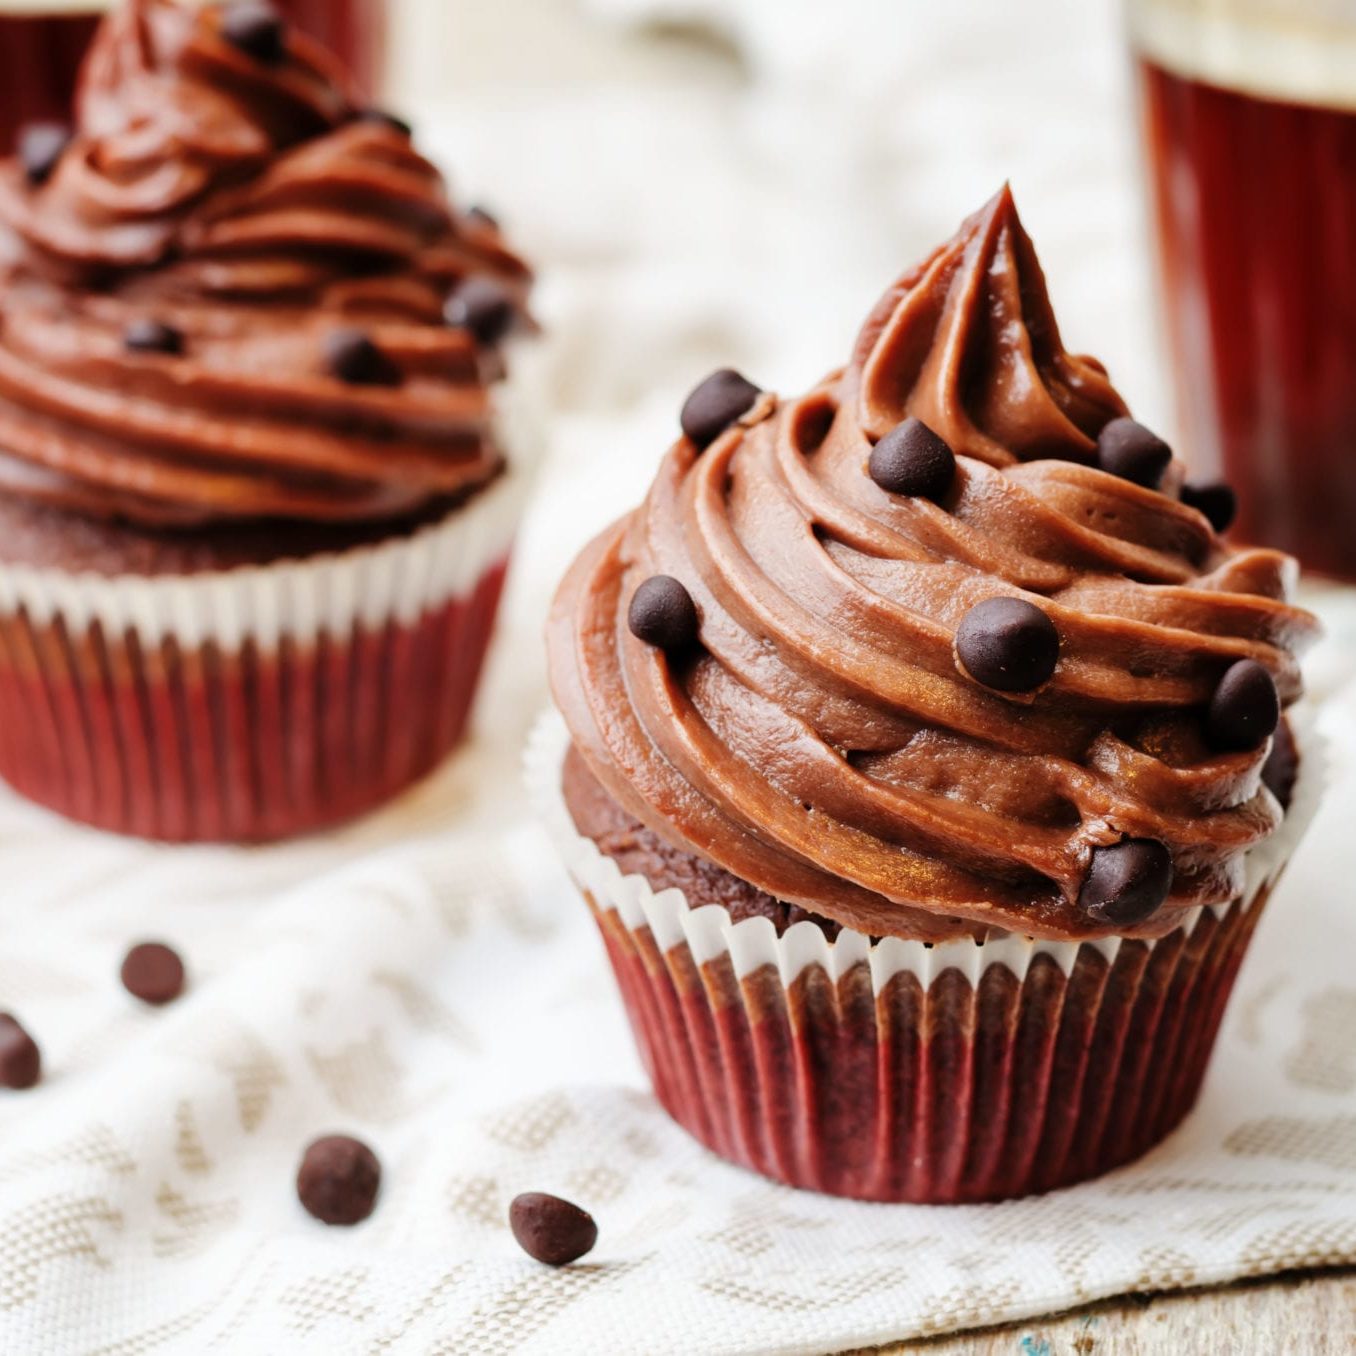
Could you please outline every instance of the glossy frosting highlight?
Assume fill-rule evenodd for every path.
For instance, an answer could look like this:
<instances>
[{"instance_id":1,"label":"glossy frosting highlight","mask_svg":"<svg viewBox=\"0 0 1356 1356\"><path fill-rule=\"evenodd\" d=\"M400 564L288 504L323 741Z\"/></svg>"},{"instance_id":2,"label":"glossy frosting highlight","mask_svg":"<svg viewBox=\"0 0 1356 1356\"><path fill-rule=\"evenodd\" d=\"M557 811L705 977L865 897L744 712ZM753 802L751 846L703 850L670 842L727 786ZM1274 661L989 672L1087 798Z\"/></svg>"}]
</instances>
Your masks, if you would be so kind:
<instances>
[{"instance_id":1,"label":"glossy frosting highlight","mask_svg":"<svg viewBox=\"0 0 1356 1356\"><path fill-rule=\"evenodd\" d=\"M491 426L490 385L503 371L499 353L442 320L446 296L465 277L491 277L523 307L531 277L487 218L454 210L440 175L391 121L360 115L330 54L290 29L283 61L260 62L223 38L219 6L200 11L163 0L135 0L106 19L85 66L78 100L76 137L48 181L35 187L13 161L0 169L4 293L0 298L0 489L96 516L155 526L265 519L365 521L405 515L462 496L495 477L504 462ZM362 328L399 369L399 383L385 386L342 383L326 365L326 344L336 327ZM130 352L122 339L129 325L151 318L183 335L182 353Z\"/></svg>"},{"instance_id":2,"label":"glossy frosting highlight","mask_svg":"<svg viewBox=\"0 0 1356 1356\"><path fill-rule=\"evenodd\" d=\"M1246 851L1273 832L1283 811L1260 780L1270 743L1247 753L1213 754L1202 737L1203 712L1224 670L1243 657L1268 668L1286 705L1301 693L1297 656L1316 632L1313 619L1287 602L1295 565L1277 552L1226 546L1201 514L1178 501L1182 470L1175 462L1155 492L1093 466L1098 430L1126 408L1098 363L1063 351L1038 263L1005 189L946 245L892 287L865 326L850 365L797 401L766 396L701 455L686 438L669 450L646 503L587 547L560 588L550 623L552 685L580 755L616 803L657 833L781 899L868 934L937 939L1003 929L1049 938L1171 931L1183 910L1239 895ZM1060 632L1056 673L1034 693L1005 694L980 686L957 665L954 636L967 610L997 595L1038 603ZM1135 930L1094 922L1076 904L1095 848L1132 837L1168 846L1176 872L1169 902ZM955 482L941 503L887 494L865 472L874 442L910 414L924 419L958 454ZM626 609L638 586L653 575L672 575L688 588L700 614L701 651L671 658L630 634Z\"/></svg>"}]
</instances>

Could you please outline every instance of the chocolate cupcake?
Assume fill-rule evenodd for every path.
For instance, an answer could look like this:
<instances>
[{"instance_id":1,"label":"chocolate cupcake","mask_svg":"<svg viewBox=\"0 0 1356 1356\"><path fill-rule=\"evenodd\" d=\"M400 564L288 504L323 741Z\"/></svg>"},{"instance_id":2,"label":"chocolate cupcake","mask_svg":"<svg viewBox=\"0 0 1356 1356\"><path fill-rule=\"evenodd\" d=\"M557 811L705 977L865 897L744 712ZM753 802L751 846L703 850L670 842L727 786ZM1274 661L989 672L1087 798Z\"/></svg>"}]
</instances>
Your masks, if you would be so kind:
<instances>
[{"instance_id":1,"label":"chocolate cupcake","mask_svg":"<svg viewBox=\"0 0 1356 1356\"><path fill-rule=\"evenodd\" d=\"M672 1116L717 1153L786 1183L864 1199L929 1202L992 1200L1061 1186L1105 1171L1157 1143L1193 1105L1242 953L1313 801L1313 759L1296 750L1286 712L1301 694L1298 658L1317 625L1286 600L1296 567L1276 551L1233 548L1183 495L1183 470L1164 443L1133 420L1100 363L1064 351L1036 256L1006 189L888 292L866 322L849 363L800 400L782 401L723 373L697 390L646 503L587 546L560 589L548 628L552 683L563 721L534 745L533 777L570 868L599 922L655 1091Z\"/></svg>"},{"instance_id":2,"label":"chocolate cupcake","mask_svg":"<svg viewBox=\"0 0 1356 1356\"><path fill-rule=\"evenodd\" d=\"M530 274L483 212L459 213L401 121L357 105L334 58L258 4L194 8L162 0L132 0L104 21L84 67L71 134L21 139L21 153L0 172L0 776L38 802L106 829L170 840L260 840L294 834L354 815L388 798L432 768L461 737L496 611L521 495L524 449L513 442L505 340L526 329Z\"/></svg>"}]
</instances>

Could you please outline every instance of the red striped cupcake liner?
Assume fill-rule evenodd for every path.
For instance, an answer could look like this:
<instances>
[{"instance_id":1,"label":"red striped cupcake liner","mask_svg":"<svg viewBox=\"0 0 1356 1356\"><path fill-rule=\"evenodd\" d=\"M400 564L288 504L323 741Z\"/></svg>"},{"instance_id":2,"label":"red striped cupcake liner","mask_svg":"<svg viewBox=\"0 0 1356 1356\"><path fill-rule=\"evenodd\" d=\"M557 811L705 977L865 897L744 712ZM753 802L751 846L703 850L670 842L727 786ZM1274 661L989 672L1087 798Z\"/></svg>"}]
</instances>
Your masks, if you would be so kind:
<instances>
[{"instance_id":1,"label":"red striped cupcake liner","mask_svg":"<svg viewBox=\"0 0 1356 1356\"><path fill-rule=\"evenodd\" d=\"M28 798L73 819L108 830L164 841L265 841L305 833L352 818L388 800L434 768L462 738L493 628L521 498L521 486L510 478L445 519L408 537L314 559L181 577L100 577L0 564L0 776Z\"/></svg>"},{"instance_id":2,"label":"red striped cupcake liner","mask_svg":"<svg viewBox=\"0 0 1356 1356\"><path fill-rule=\"evenodd\" d=\"M720 906L692 909L679 889L654 890L642 876L629 876L574 829L559 790L565 728L554 715L535 733L527 762L531 792L599 926L654 1093L671 1117L720 1157L791 1186L872 1201L930 1203L991 1201L1042 1192L1100 1175L1147 1152L1180 1123L1197 1099L1235 977L1272 888L1314 809L1320 777L1309 756L1283 830L1250 854L1247 891L1228 906L1192 910L1174 932L1152 941L1112 937L1079 943L1054 943L1007 935L933 945L890 938L878 942L846 929L832 942L811 922L798 923L779 937L767 918L733 921Z\"/></svg>"}]
</instances>

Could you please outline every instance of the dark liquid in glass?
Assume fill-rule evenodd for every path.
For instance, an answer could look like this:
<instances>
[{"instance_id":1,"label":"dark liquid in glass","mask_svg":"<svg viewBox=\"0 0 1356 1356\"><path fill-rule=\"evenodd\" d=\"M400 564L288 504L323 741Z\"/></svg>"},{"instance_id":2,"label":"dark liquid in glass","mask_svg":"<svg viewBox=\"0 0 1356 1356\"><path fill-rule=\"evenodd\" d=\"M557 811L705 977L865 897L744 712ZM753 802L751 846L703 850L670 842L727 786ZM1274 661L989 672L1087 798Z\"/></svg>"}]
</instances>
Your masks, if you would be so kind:
<instances>
[{"instance_id":1,"label":"dark liquid in glass","mask_svg":"<svg viewBox=\"0 0 1356 1356\"><path fill-rule=\"evenodd\" d=\"M1241 502L1236 539L1284 548L1318 571L1356 580L1356 109L1308 106L1200 83L1141 59L1139 73L1166 313L1188 457L1198 477L1222 475L1236 488Z\"/></svg>"},{"instance_id":2,"label":"dark liquid in glass","mask_svg":"<svg viewBox=\"0 0 1356 1356\"><path fill-rule=\"evenodd\" d=\"M27 121L41 120L68 121L78 69L101 16L93 4L87 12L44 13L40 0L20 13L0 13L0 154L10 153L16 130ZM275 0L287 17L336 52L352 72L357 90L365 97L373 97L379 86L384 58L385 0Z\"/></svg>"}]
</instances>

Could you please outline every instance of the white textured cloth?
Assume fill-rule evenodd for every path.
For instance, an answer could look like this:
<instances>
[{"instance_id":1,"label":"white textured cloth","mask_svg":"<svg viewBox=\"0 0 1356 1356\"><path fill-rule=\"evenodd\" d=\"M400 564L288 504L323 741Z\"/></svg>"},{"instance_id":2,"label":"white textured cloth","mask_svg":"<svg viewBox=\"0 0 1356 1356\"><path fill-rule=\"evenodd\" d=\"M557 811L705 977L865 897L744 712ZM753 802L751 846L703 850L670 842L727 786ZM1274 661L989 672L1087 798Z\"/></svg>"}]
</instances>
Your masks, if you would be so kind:
<instances>
[{"instance_id":1,"label":"white textured cloth","mask_svg":"<svg viewBox=\"0 0 1356 1356\"><path fill-rule=\"evenodd\" d=\"M1121 1291L1194 1285L1287 1268L1356 1261L1356 924L1343 883L1356 876L1356 765L1347 753L1319 819L1262 921L1199 1110L1150 1157L1090 1185L999 1207L920 1208L861 1205L781 1189L713 1159L671 1124L646 1092L594 927L521 804L513 663L501 654L490 704L494 732L402 805L340 835L258 852L159 849L75 830L9 797L0 798L5 925L0 941L0 1006L17 1009L42 1044L48 1076L36 1091L0 1095L0 1350L34 1355L166 1353L815 1353L1049 1311ZM374 1218L353 1230L328 1229L303 1214L291 1184L305 1142L332 1129L358 1134L378 1150L386 1175ZM586 1262L555 1272L523 1257L505 1225L512 1195L554 1189L595 1212L601 1241ZM148 936L174 941L189 961L190 991L170 1009L145 1010L120 989L115 975L126 944ZM1356 710L1350 697L1330 702L1324 722L1338 749L1356 748Z\"/></svg>"}]
</instances>

